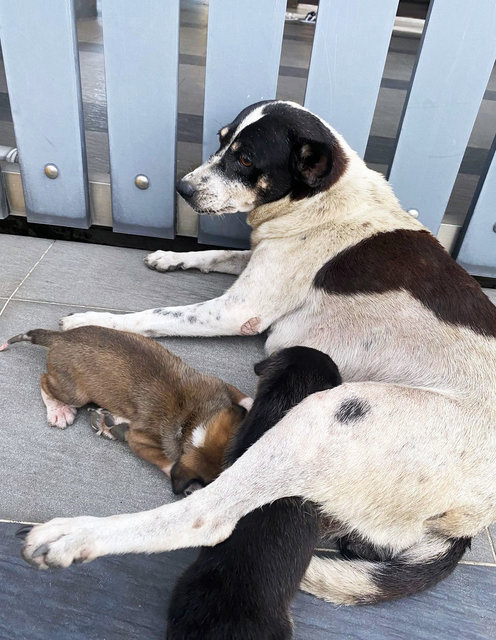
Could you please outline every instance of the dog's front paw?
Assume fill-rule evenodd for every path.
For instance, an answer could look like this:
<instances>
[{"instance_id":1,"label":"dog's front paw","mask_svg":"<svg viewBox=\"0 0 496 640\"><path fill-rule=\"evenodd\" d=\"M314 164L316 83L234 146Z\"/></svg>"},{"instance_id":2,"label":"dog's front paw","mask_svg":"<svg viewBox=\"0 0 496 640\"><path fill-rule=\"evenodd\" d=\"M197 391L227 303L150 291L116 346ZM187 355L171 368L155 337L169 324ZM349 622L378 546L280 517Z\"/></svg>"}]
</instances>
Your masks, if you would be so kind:
<instances>
[{"instance_id":1,"label":"dog's front paw","mask_svg":"<svg viewBox=\"0 0 496 640\"><path fill-rule=\"evenodd\" d=\"M74 563L89 562L98 556L97 544L98 518L92 517L78 517L76 518L56 518L44 524L35 526L26 536L26 540L21 553L25 561L39 569L56 568L65 568Z\"/></svg>"},{"instance_id":2,"label":"dog's front paw","mask_svg":"<svg viewBox=\"0 0 496 640\"><path fill-rule=\"evenodd\" d=\"M144 259L145 265L151 269L161 272L173 271L185 268L184 263L178 253L170 251L163 251L159 250L147 255Z\"/></svg>"},{"instance_id":3,"label":"dog's front paw","mask_svg":"<svg viewBox=\"0 0 496 640\"><path fill-rule=\"evenodd\" d=\"M116 323L114 314L105 312L87 312L83 313L76 313L61 319L59 323L62 330L64 331L75 328L84 326L93 325L111 328L116 328Z\"/></svg>"}]
</instances>

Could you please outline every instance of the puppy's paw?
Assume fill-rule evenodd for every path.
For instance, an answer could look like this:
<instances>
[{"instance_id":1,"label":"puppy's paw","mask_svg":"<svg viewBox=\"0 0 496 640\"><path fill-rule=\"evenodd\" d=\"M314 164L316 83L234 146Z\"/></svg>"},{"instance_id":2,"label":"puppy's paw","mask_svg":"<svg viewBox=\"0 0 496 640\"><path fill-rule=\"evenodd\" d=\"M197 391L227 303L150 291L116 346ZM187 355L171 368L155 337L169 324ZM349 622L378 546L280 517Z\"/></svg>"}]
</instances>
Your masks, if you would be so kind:
<instances>
[{"instance_id":1,"label":"puppy's paw","mask_svg":"<svg viewBox=\"0 0 496 640\"><path fill-rule=\"evenodd\" d=\"M97 544L98 518L90 517L80 517L76 518L58 518L32 528L27 535L21 554L25 561L39 569L56 568L65 568L74 563L88 562L94 559L98 554Z\"/></svg>"},{"instance_id":2,"label":"puppy's paw","mask_svg":"<svg viewBox=\"0 0 496 640\"><path fill-rule=\"evenodd\" d=\"M59 322L60 327L64 331L75 328L84 326L93 325L110 328L116 328L115 314L104 312L86 312L84 313L76 313L63 318Z\"/></svg>"},{"instance_id":3,"label":"puppy's paw","mask_svg":"<svg viewBox=\"0 0 496 640\"><path fill-rule=\"evenodd\" d=\"M61 429L65 429L69 425L73 424L77 411L75 408L67 405L60 404L58 405L50 406L47 410L47 419L50 426L56 427Z\"/></svg>"},{"instance_id":4,"label":"puppy's paw","mask_svg":"<svg viewBox=\"0 0 496 640\"><path fill-rule=\"evenodd\" d=\"M170 251L164 251L158 250L146 256L144 260L145 265L151 269L161 272L173 271L186 268L178 253Z\"/></svg>"}]
</instances>

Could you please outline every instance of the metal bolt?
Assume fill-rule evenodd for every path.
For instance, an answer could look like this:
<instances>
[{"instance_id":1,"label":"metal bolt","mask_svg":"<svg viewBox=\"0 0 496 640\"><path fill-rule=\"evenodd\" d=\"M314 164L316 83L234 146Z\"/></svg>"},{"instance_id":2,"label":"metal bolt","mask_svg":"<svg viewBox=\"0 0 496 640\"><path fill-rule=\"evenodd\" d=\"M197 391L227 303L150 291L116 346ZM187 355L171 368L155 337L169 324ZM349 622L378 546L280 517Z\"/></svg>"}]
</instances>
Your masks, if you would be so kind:
<instances>
[{"instance_id":1,"label":"metal bolt","mask_svg":"<svg viewBox=\"0 0 496 640\"><path fill-rule=\"evenodd\" d=\"M48 178L53 179L57 178L59 172L57 166L54 164L49 163L45 165L44 170L45 174Z\"/></svg>"},{"instance_id":2,"label":"metal bolt","mask_svg":"<svg viewBox=\"0 0 496 640\"><path fill-rule=\"evenodd\" d=\"M149 179L146 175L142 174L138 174L135 178L135 183L136 185L139 189L144 190L148 189L149 185L150 184Z\"/></svg>"}]
</instances>

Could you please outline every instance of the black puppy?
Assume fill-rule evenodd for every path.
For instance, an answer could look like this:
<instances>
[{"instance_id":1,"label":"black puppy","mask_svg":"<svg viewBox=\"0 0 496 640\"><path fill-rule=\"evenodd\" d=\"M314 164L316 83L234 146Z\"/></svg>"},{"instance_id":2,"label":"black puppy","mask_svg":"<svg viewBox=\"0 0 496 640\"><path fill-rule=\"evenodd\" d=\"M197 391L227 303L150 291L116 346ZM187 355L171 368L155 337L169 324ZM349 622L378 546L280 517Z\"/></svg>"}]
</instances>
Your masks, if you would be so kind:
<instances>
[{"instance_id":1,"label":"black puppy","mask_svg":"<svg viewBox=\"0 0 496 640\"><path fill-rule=\"evenodd\" d=\"M172 594L168 615L167 640L284 640L292 637L292 623L290 605L313 553L319 534L318 511L315 505L297 498L285 498L259 508L241 519L230 537L213 548L202 548L198 558L180 578ZM260 376L256 397L252 408L236 435L226 461L229 466L293 407L310 394L339 385L342 381L335 363L324 353L310 348L292 347L281 351L255 365L255 373Z\"/></svg>"}]
</instances>

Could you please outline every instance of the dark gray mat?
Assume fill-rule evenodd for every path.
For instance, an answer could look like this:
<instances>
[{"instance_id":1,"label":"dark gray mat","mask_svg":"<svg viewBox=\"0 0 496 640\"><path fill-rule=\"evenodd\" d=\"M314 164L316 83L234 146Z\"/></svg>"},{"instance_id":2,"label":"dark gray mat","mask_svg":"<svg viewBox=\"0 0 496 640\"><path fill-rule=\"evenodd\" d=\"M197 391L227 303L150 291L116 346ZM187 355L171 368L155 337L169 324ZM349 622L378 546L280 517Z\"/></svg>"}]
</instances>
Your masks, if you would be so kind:
<instances>
[{"instance_id":1,"label":"dark gray mat","mask_svg":"<svg viewBox=\"0 0 496 640\"><path fill-rule=\"evenodd\" d=\"M178 575L195 557L195 550L185 550L151 556L131 556L103 558L86 565L79 565L63 571L37 572L19 558L20 543L14 536L17 525L0 523L0 639L7 640L152 640L164 638L168 598ZM336 607L300 592L294 602L295 640L326 640L331 637L352 640L488 640L494 638L495 624L496 569L476 566L459 566L454 575L430 592L389 604L366 607Z\"/></svg>"}]
</instances>

